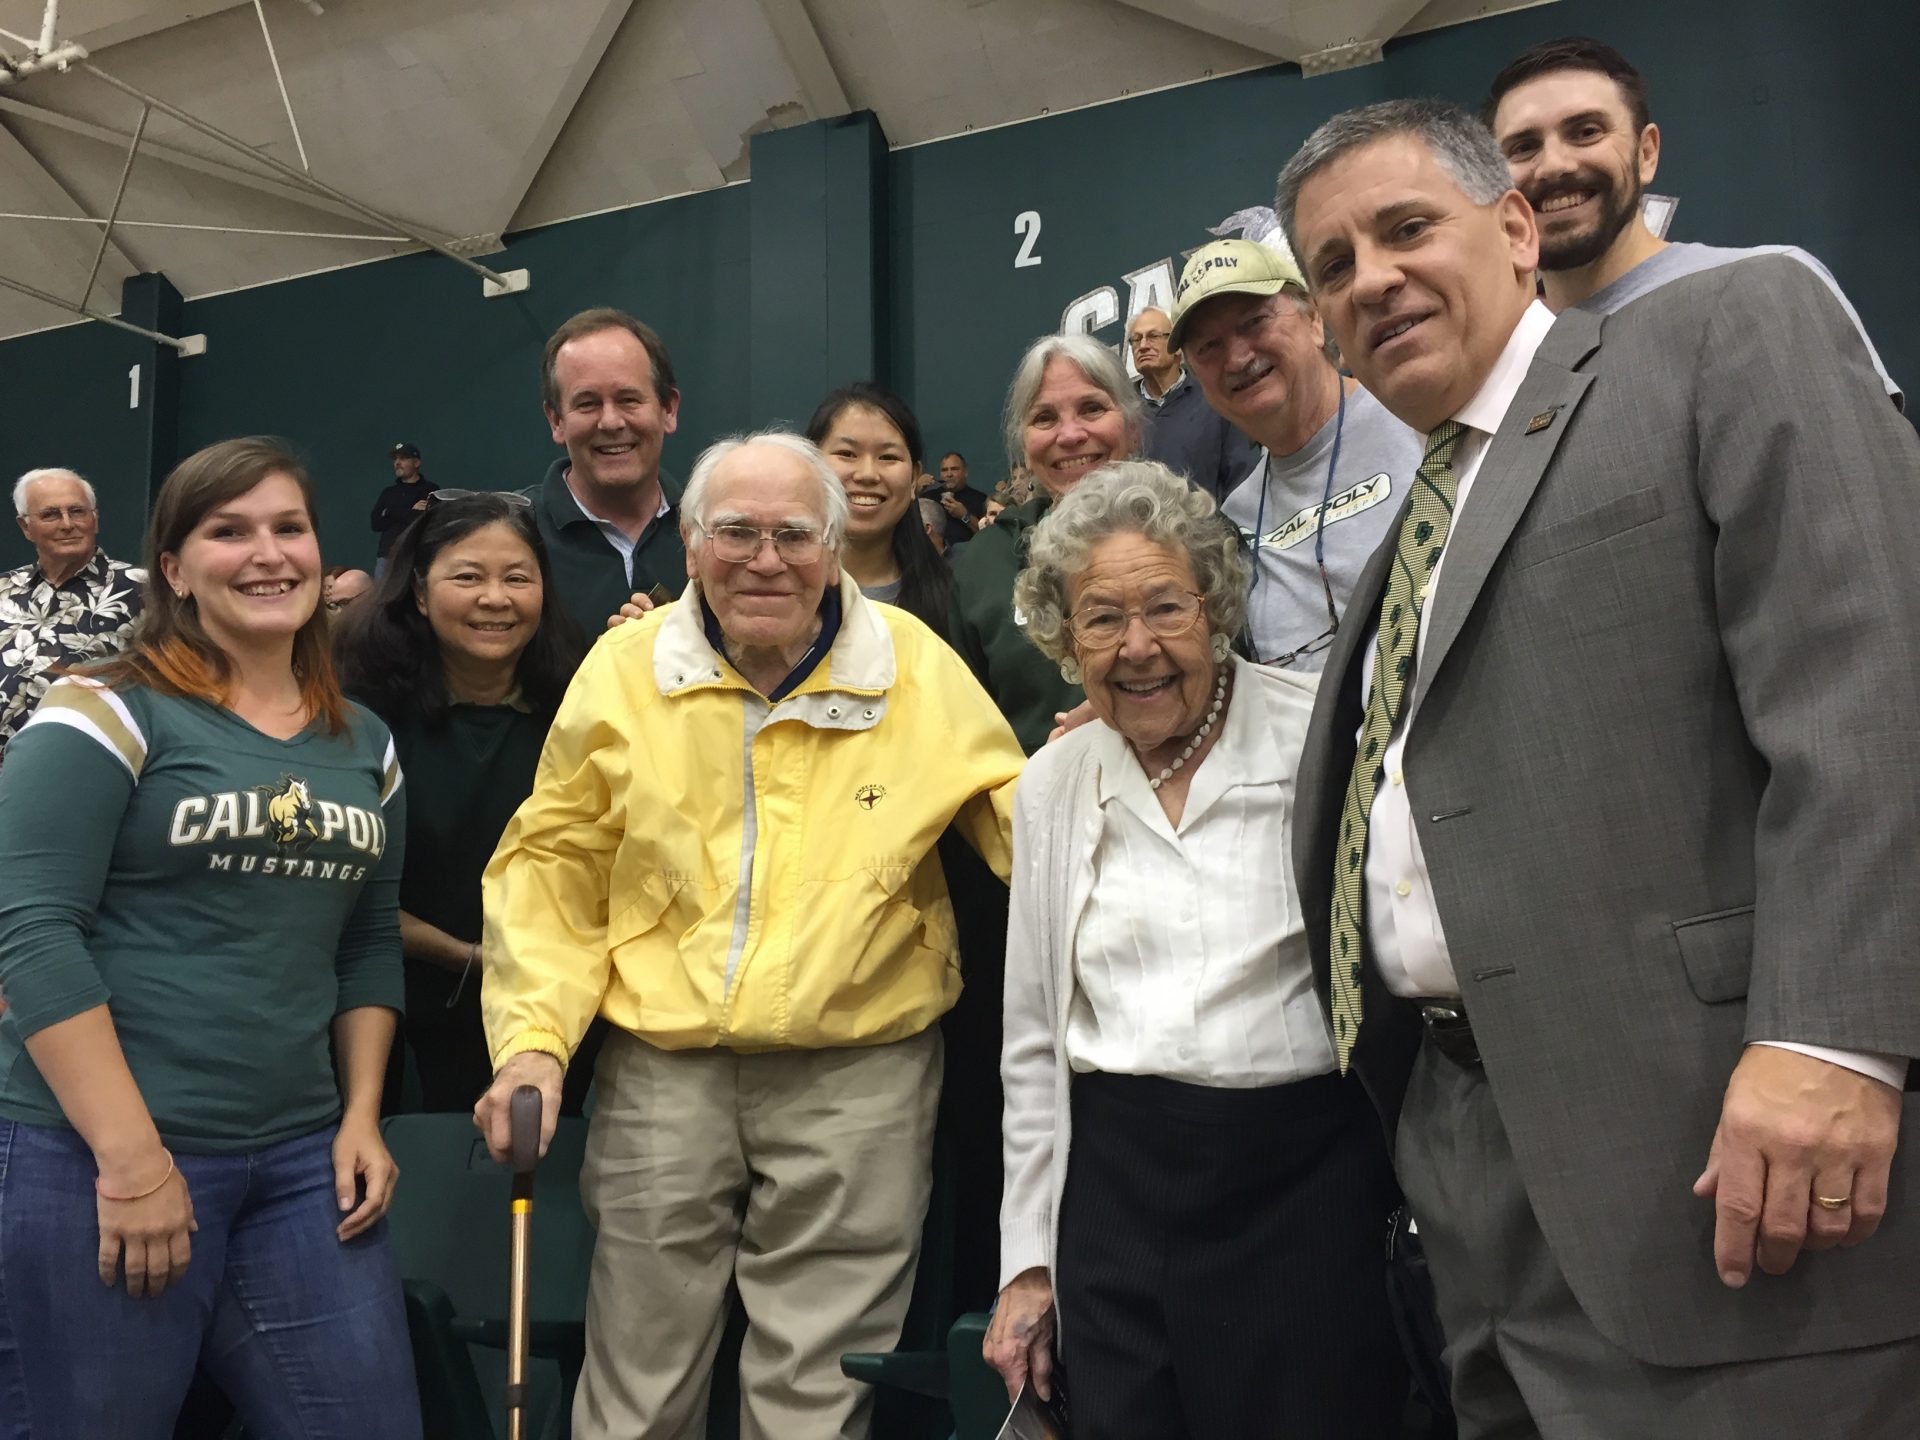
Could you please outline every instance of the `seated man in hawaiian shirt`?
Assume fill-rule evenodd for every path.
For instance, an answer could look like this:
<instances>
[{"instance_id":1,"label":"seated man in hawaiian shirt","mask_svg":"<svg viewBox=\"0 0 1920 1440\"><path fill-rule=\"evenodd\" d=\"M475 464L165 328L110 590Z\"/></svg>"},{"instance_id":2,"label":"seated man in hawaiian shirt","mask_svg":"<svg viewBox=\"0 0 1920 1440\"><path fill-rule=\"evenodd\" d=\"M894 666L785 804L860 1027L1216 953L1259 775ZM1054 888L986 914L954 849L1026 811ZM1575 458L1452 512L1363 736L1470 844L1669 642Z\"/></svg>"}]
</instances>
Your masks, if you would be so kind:
<instances>
[{"instance_id":1,"label":"seated man in hawaiian shirt","mask_svg":"<svg viewBox=\"0 0 1920 1440\"><path fill-rule=\"evenodd\" d=\"M128 641L143 604L144 570L111 559L97 546L98 510L94 490L84 478L66 469L37 469L19 478L13 493L18 523L38 555L33 563L0 574L0 761L12 736L24 723L62 667L95 660L120 650Z\"/></svg>"}]
</instances>

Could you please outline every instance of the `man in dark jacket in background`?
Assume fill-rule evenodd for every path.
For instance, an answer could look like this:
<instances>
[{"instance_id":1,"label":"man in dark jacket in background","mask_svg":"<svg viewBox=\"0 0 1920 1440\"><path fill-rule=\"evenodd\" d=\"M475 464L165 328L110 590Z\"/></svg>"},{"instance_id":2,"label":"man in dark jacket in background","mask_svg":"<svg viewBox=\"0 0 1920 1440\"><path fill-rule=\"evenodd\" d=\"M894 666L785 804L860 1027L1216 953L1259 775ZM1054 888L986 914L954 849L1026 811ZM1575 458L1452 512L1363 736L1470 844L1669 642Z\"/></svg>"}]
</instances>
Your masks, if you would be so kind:
<instances>
[{"instance_id":1,"label":"man in dark jacket in background","mask_svg":"<svg viewBox=\"0 0 1920 1440\"><path fill-rule=\"evenodd\" d=\"M1166 312L1150 307L1135 315L1127 327L1127 341L1138 376L1137 385L1145 410L1146 429L1141 454L1162 462L1221 503L1260 462L1261 452L1248 436L1218 412L1187 369L1181 352L1171 344L1171 322Z\"/></svg>"},{"instance_id":2,"label":"man in dark jacket in background","mask_svg":"<svg viewBox=\"0 0 1920 1440\"><path fill-rule=\"evenodd\" d=\"M662 444L677 429L680 399L667 346L650 327L618 309L598 307L573 316L550 337L543 352L543 407L554 443L564 448L539 485L528 492L549 555L557 597L591 644L634 593L660 603L678 596L688 584L677 508L683 485L661 468Z\"/></svg>"},{"instance_id":3,"label":"man in dark jacket in background","mask_svg":"<svg viewBox=\"0 0 1920 1440\"><path fill-rule=\"evenodd\" d=\"M436 487L421 474L421 452L415 444L404 442L393 445L390 455L395 481L380 492L371 513L370 526L379 536L375 569L376 578L383 575L390 550L398 536L426 506L426 498Z\"/></svg>"}]
</instances>

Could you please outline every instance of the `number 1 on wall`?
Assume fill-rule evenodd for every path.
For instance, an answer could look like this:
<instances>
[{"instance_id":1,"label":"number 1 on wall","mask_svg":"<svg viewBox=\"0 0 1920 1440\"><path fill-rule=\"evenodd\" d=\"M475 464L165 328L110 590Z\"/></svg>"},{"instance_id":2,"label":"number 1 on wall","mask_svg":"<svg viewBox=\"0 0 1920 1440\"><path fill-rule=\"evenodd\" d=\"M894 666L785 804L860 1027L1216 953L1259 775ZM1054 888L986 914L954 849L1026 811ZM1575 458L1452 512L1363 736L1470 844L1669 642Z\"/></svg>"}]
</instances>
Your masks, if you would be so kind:
<instances>
[{"instance_id":1,"label":"number 1 on wall","mask_svg":"<svg viewBox=\"0 0 1920 1440\"><path fill-rule=\"evenodd\" d=\"M129 382L128 407L131 411L139 408L139 395L142 366L137 363L130 368L128 375Z\"/></svg>"},{"instance_id":2,"label":"number 1 on wall","mask_svg":"<svg viewBox=\"0 0 1920 1440\"><path fill-rule=\"evenodd\" d=\"M1043 264L1041 256L1034 252L1040 235L1042 222L1039 212L1030 210L1019 214L1014 221L1014 233L1025 237L1017 252L1013 264L1016 269Z\"/></svg>"}]
</instances>

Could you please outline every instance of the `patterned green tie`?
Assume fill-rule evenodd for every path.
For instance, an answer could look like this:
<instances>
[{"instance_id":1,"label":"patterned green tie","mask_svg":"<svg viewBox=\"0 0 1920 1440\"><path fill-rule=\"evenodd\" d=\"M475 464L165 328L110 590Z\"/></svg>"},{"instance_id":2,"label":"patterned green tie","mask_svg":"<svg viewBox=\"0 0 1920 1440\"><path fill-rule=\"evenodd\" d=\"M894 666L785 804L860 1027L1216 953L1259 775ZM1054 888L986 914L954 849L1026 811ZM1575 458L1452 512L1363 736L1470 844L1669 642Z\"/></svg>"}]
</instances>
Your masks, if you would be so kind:
<instances>
[{"instance_id":1,"label":"patterned green tie","mask_svg":"<svg viewBox=\"0 0 1920 1440\"><path fill-rule=\"evenodd\" d=\"M1381 606L1371 687L1357 753L1342 812L1340 839L1336 854L1331 935L1331 977L1333 1030L1340 1070L1346 1072L1361 1022L1362 939L1365 925L1365 860L1370 812L1382 773L1386 750L1416 672L1414 662L1420 619L1430 577L1440 559L1449 533L1457 488L1451 461L1466 428L1450 420L1432 432L1427 450L1417 470L1414 492L1400 532L1395 561Z\"/></svg>"}]
</instances>

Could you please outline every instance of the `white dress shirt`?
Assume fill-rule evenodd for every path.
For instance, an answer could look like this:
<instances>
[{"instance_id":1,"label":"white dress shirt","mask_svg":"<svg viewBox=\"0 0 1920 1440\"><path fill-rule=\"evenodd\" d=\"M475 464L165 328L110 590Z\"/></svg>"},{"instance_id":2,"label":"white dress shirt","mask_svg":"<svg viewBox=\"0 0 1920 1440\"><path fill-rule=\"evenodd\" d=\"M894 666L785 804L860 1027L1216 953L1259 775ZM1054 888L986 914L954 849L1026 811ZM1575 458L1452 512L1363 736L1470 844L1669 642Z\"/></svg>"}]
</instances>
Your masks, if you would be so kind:
<instances>
[{"instance_id":1,"label":"white dress shirt","mask_svg":"<svg viewBox=\"0 0 1920 1440\"><path fill-rule=\"evenodd\" d=\"M1370 949L1386 987L1395 995L1440 998L1461 995L1405 786L1404 753L1414 713L1410 712L1396 725L1385 753L1382 778L1370 812L1366 866L1366 920ZM1537 299L1527 308L1482 386L1453 418L1467 428L1452 457L1457 483L1452 525L1456 530L1491 438L1499 428L1556 317ZM1900 1088L1907 1070L1906 1060L1778 1041L1759 1041L1839 1064ZM1413 689L1447 559L1445 549L1430 578L1420 618L1414 673L1405 684ZM1363 694L1370 693L1376 640L1369 638L1364 649Z\"/></svg>"},{"instance_id":2,"label":"white dress shirt","mask_svg":"<svg viewBox=\"0 0 1920 1440\"><path fill-rule=\"evenodd\" d=\"M1118 733L1101 725L1098 738L1100 835L1092 856L1092 882L1073 940L1074 991L1067 1021L1065 1053L1073 1071L1152 1075L1227 1089L1283 1084L1331 1071L1336 1064L1329 1029L1316 997L1291 863L1294 778L1312 700L1312 677L1297 677L1298 702L1285 710L1245 676L1253 668L1235 659L1239 674L1219 739L1194 771L1179 826L1170 823L1141 764Z\"/></svg>"}]
</instances>

